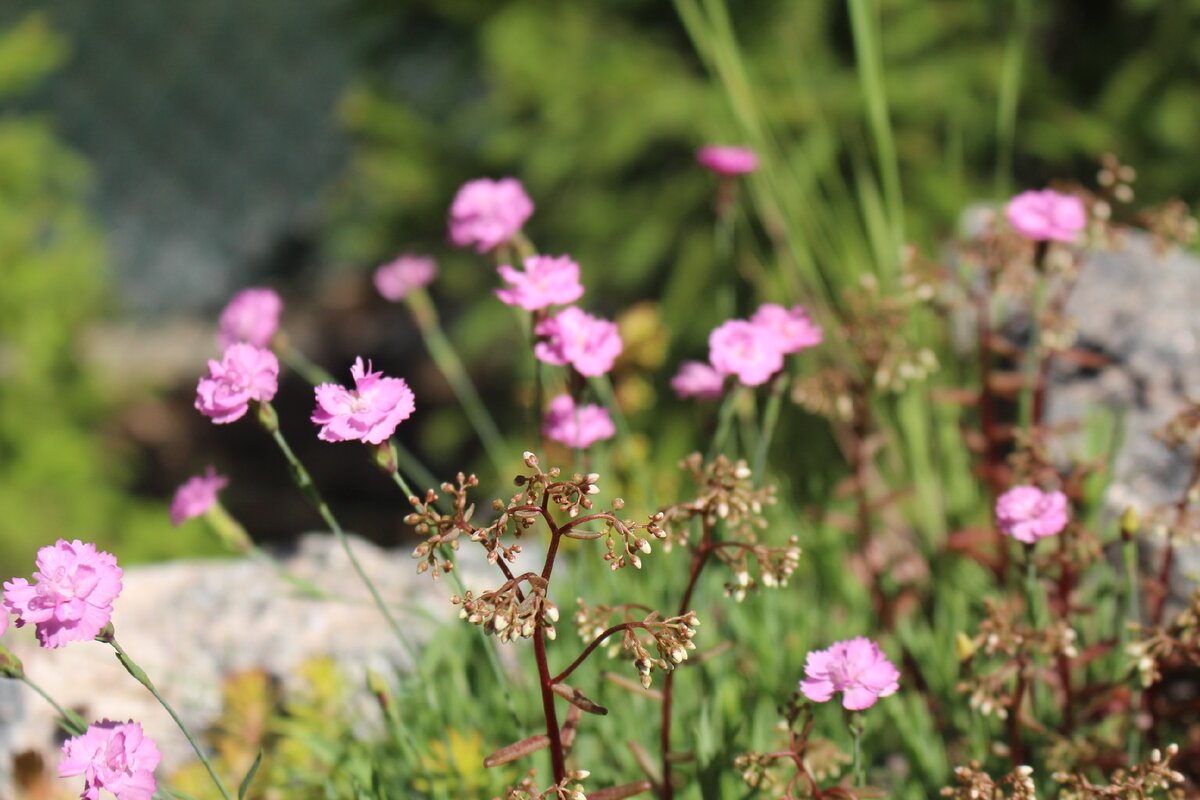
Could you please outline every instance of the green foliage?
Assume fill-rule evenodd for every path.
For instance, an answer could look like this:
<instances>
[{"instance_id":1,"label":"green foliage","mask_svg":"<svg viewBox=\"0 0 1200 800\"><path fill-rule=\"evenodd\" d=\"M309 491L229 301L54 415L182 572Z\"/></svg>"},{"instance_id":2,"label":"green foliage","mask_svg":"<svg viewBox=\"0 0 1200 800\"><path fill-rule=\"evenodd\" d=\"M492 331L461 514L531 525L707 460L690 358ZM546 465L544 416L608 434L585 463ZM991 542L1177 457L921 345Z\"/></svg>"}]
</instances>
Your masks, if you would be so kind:
<instances>
[{"instance_id":1,"label":"green foliage","mask_svg":"<svg viewBox=\"0 0 1200 800\"><path fill-rule=\"evenodd\" d=\"M0 118L0 463L0 574L29 573L35 549L60 537L88 537L109 550L122 541L122 560L180 552L181 540L163 542L165 515L160 507L151 508L131 500L125 493L127 455L101 429L112 408L80 363L81 340L103 310L107 285L102 235L85 202L92 179L86 162L57 139L49 120L11 111ZM0 103L10 106L64 59L66 46L37 14L0 33Z\"/></svg>"}]
</instances>

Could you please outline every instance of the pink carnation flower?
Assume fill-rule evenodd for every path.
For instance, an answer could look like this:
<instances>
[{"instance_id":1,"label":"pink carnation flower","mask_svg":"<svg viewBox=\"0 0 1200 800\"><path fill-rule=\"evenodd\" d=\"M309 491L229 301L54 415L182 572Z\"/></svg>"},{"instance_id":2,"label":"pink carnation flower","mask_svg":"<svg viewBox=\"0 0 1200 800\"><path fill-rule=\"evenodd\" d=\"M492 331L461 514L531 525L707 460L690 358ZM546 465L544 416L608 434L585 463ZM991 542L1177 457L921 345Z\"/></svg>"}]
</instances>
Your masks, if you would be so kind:
<instances>
[{"instance_id":1,"label":"pink carnation flower","mask_svg":"<svg viewBox=\"0 0 1200 800\"><path fill-rule=\"evenodd\" d=\"M101 788L110 792L119 800L151 800L157 786L153 773L162 757L154 741L145 737L141 725L135 722L119 723L105 720L89 726L85 733L67 740L62 747L63 757L58 766L59 776L63 778L84 775L85 782L81 800L99 800Z\"/></svg>"},{"instance_id":2,"label":"pink carnation flower","mask_svg":"<svg viewBox=\"0 0 1200 800\"><path fill-rule=\"evenodd\" d=\"M804 307L797 305L788 310L779 304L762 304L749 321L770 332L775 338L777 347L785 354L795 353L821 343L823 337L822 328L813 323Z\"/></svg>"},{"instance_id":3,"label":"pink carnation flower","mask_svg":"<svg viewBox=\"0 0 1200 800\"><path fill-rule=\"evenodd\" d=\"M251 401L268 402L274 397L278 389L279 362L272 352L247 343L237 343L226 348L221 361L208 360L209 376L199 379L194 407L217 424L226 424L236 421L246 414Z\"/></svg>"},{"instance_id":4,"label":"pink carnation flower","mask_svg":"<svg viewBox=\"0 0 1200 800\"><path fill-rule=\"evenodd\" d=\"M322 426L318 436L321 440L332 442L356 440L371 444L381 444L391 437L399 423L410 417L415 409L414 394L403 379L384 377L382 372L371 371L370 361L365 368L359 356L350 370L355 382L355 388L351 391L338 384L325 383L315 387L316 406L310 421Z\"/></svg>"},{"instance_id":5,"label":"pink carnation flower","mask_svg":"<svg viewBox=\"0 0 1200 800\"><path fill-rule=\"evenodd\" d=\"M228 479L217 474L213 466L208 466L204 475L193 476L177 488L170 509L170 517L173 525L178 526L189 519L203 515L217 500L217 493L228 484Z\"/></svg>"},{"instance_id":6,"label":"pink carnation flower","mask_svg":"<svg viewBox=\"0 0 1200 800\"><path fill-rule=\"evenodd\" d=\"M995 511L998 526L1001 532L1023 543L1032 544L1042 538L1058 534L1067 526L1069 518L1067 497L1060 491L1045 492L1034 486L1017 486L1006 492L997 499Z\"/></svg>"},{"instance_id":7,"label":"pink carnation flower","mask_svg":"<svg viewBox=\"0 0 1200 800\"><path fill-rule=\"evenodd\" d=\"M848 710L857 711L871 707L879 698L890 696L898 690L900 673L881 651L876 643L864 637L857 637L850 640L835 643L825 650L808 652L805 667L805 679L800 682L800 690L811 701L821 703L830 700L836 692L842 692L842 706Z\"/></svg>"},{"instance_id":8,"label":"pink carnation flower","mask_svg":"<svg viewBox=\"0 0 1200 800\"><path fill-rule=\"evenodd\" d=\"M600 406L591 404L577 406L570 394L562 394L554 398L549 405L543 421L543 432L546 437L569 447L583 449L598 441L612 438L615 434L615 426L607 410Z\"/></svg>"},{"instance_id":9,"label":"pink carnation flower","mask_svg":"<svg viewBox=\"0 0 1200 800\"><path fill-rule=\"evenodd\" d=\"M1006 208L1006 215L1009 223L1021 236L1034 241L1056 241L1069 242L1074 241L1078 233L1085 228L1087 220L1083 202L1078 197L1058 193L1050 189L1039 191L1031 190L1020 193L1011 199Z\"/></svg>"},{"instance_id":10,"label":"pink carnation flower","mask_svg":"<svg viewBox=\"0 0 1200 800\"><path fill-rule=\"evenodd\" d=\"M123 571L118 567L114 556L78 539L70 542L60 539L55 545L40 548L36 560L38 571L33 574L34 585L20 577L4 583L4 607L17 617L17 628L34 623L40 643L47 648L63 647L70 642L92 640L108 623L112 613L112 603L121 591Z\"/></svg>"},{"instance_id":11,"label":"pink carnation flower","mask_svg":"<svg viewBox=\"0 0 1200 800\"><path fill-rule=\"evenodd\" d=\"M783 365L783 352L775 334L763 327L744 320L736 319L726 322L711 332L709 339L710 363L722 375L736 375L741 383L747 386L758 386L768 381Z\"/></svg>"},{"instance_id":12,"label":"pink carnation flower","mask_svg":"<svg viewBox=\"0 0 1200 800\"><path fill-rule=\"evenodd\" d=\"M223 349L234 343L245 342L261 348L267 347L278 328L283 306L280 296L271 288L248 288L236 294L221 313L219 322L218 343Z\"/></svg>"},{"instance_id":13,"label":"pink carnation flower","mask_svg":"<svg viewBox=\"0 0 1200 800\"><path fill-rule=\"evenodd\" d=\"M750 148L735 146L726 146L710 145L699 149L696 156L698 163L715 173L725 176L735 176L749 173L757 170L759 162L757 155Z\"/></svg>"},{"instance_id":14,"label":"pink carnation flower","mask_svg":"<svg viewBox=\"0 0 1200 800\"><path fill-rule=\"evenodd\" d=\"M681 364L678 372L671 380L671 385L678 397L682 399L693 397L700 399L715 399L722 395L725 376L710 365L706 363L695 361L686 361Z\"/></svg>"},{"instance_id":15,"label":"pink carnation flower","mask_svg":"<svg viewBox=\"0 0 1200 800\"><path fill-rule=\"evenodd\" d=\"M522 227L535 208L519 181L509 177L497 181L485 178L471 181L463 185L456 194L450 210L449 233L452 243L460 247L475 246L479 253L488 252L510 240Z\"/></svg>"},{"instance_id":16,"label":"pink carnation flower","mask_svg":"<svg viewBox=\"0 0 1200 800\"><path fill-rule=\"evenodd\" d=\"M535 328L535 333L546 339L535 344L535 356L544 362L556 365L570 365L583 376L600 376L610 371L623 346L615 323L591 315L573 306L560 311L557 315L542 320Z\"/></svg>"},{"instance_id":17,"label":"pink carnation flower","mask_svg":"<svg viewBox=\"0 0 1200 800\"><path fill-rule=\"evenodd\" d=\"M378 268L373 275L374 285L382 297L396 303L409 293L432 282L436 275L437 265L433 258L419 255L403 254Z\"/></svg>"},{"instance_id":18,"label":"pink carnation flower","mask_svg":"<svg viewBox=\"0 0 1200 800\"><path fill-rule=\"evenodd\" d=\"M524 259L524 271L518 271L508 264L498 267L499 274L511 286L496 290L496 294L503 303L530 311L537 311L553 305L564 305L575 302L583 295L584 289L579 280L580 266L567 255L554 257L535 255Z\"/></svg>"}]
</instances>

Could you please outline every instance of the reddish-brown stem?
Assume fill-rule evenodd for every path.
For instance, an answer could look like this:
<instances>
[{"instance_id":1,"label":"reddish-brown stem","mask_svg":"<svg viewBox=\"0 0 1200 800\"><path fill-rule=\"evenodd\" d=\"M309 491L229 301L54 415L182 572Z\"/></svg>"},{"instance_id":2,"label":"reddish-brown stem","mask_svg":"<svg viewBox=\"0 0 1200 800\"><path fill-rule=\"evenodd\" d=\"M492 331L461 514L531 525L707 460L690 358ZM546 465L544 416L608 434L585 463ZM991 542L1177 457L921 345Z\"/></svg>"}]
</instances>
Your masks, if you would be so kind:
<instances>
[{"instance_id":1,"label":"reddish-brown stem","mask_svg":"<svg viewBox=\"0 0 1200 800\"><path fill-rule=\"evenodd\" d=\"M980 371L980 395L979 402L981 431L983 438L983 470L985 482L994 501L1003 490L1000 479L1001 469L1004 457L1000 445L1000 434L997 417L995 397L992 390L992 379L993 363L990 300L992 288L991 279L985 263L982 273L983 287L975 294L975 299ZM1001 583L1005 580L1011 569L1011 556L1004 535L997 529L995 533L999 560L996 570Z\"/></svg>"},{"instance_id":2,"label":"reddish-brown stem","mask_svg":"<svg viewBox=\"0 0 1200 800\"><path fill-rule=\"evenodd\" d=\"M1022 749L1020 717L1021 713L1021 708L1028 685L1028 678L1026 672L1028 666L1023 655L1018 665L1018 675L1017 684L1013 697L1013 703L1008 715L1008 729L1010 756L1011 762L1015 767L1024 764Z\"/></svg>"},{"instance_id":3,"label":"reddish-brown stem","mask_svg":"<svg viewBox=\"0 0 1200 800\"><path fill-rule=\"evenodd\" d=\"M620 527L624 527L624 524L612 514L607 512L600 512L576 518L565 523L560 528L560 533L566 534L581 524L598 520L606 520Z\"/></svg>"},{"instance_id":4,"label":"reddish-brown stem","mask_svg":"<svg viewBox=\"0 0 1200 800\"><path fill-rule=\"evenodd\" d=\"M566 778L565 756L554 702L553 686L546 653L545 638L542 624L544 608L538 612L535 620L534 647L540 682L543 708L550 747L550 752L555 782L560 785ZM541 577L548 583L552 573L561 535L560 531L547 510L549 491L544 491L542 497L540 510L551 531L551 541L543 568Z\"/></svg>"},{"instance_id":5,"label":"reddish-brown stem","mask_svg":"<svg viewBox=\"0 0 1200 800\"><path fill-rule=\"evenodd\" d=\"M543 629L539 620L534 632L534 646L540 680L543 708L550 745L550 752L555 782L560 783L566 779L565 757L554 702L554 698L547 660Z\"/></svg>"},{"instance_id":6,"label":"reddish-brown stem","mask_svg":"<svg viewBox=\"0 0 1200 800\"><path fill-rule=\"evenodd\" d=\"M660 734L661 765L662 779L661 796L662 800L673 800L674 794L671 775L670 746L674 669L664 676ZM709 557L716 547L712 539L713 533L713 523L707 517L703 521L703 530L701 542L693 552L689 578L680 605L678 614L683 615L689 610L692 596L703 568Z\"/></svg>"},{"instance_id":7,"label":"reddish-brown stem","mask_svg":"<svg viewBox=\"0 0 1200 800\"><path fill-rule=\"evenodd\" d=\"M641 622L626 622L608 628L589 644L569 666L556 676L551 679L550 683L555 684L563 682L591 655L594 650L608 638L617 633L636 628L647 628L648 626Z\"/></svg>"},{"instance_id":8,"label":"reddish-brown stem","mask_svg":"<svg viewBox=\"0 0 1200 800\"><path fill-rule=\"evenodd\" d=\"M852 466L854 473L856 508L856 528L858 549L864 566L869 574L869 588L874 612L886 630L891 627L889 604L880 583L881 575L877 573L870 561L868 551L872 530L871 515L871 501L868 484L870 463L869 442L871 431L868 392L864 387L860 392L853 425Z\"/></svg>"}]
</instances>

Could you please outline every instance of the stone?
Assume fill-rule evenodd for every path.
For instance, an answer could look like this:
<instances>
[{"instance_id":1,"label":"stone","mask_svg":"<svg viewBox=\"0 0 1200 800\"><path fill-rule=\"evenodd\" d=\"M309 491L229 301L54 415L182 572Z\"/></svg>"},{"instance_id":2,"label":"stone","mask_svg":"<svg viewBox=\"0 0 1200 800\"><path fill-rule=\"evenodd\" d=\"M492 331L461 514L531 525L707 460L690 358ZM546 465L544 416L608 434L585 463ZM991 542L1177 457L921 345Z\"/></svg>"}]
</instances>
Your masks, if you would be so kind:
<instances>
[{"instance_id":1,"label":"stone","mask_svg":"<svg viewBox=\"0 0 1200 800\"><path fill-rule=\"evenodd\" d=\"M265 559L188 560L126 568L123 592L114 605L113 622L119 643L146 672L193 732L200 733L220 714L222 679L247 669L264 669L288 688L300 664L313 657L331 655L351 680L364 687L361 704L367 725L376 710L364 688L367 667L386 675L411 668L411 660L375 606L337 541L329 534L308 534L275 562ZM193 759L191 748L164 710L118 663L110 647L94 642L76 643L57 650L40 649L30 629L9 629L3 642L22 659L27 674L61 704L79 712L86 719L138 720L165 754L160 776ZM426 642L437 625L457 622L457 610L448 602L455 586L447 579L415 574L416 563L407 552L391 552L352 536L351 548L378 588L416 649ZM14 756L27 752L38 753L52 769L61 740L52 708L24 685L0 679L0 798L19 796L12 785ZM464 548L456 562L468 586L475 590L496 583L497 571L473 548ZM319 588L333 599L308 599L280 575L280 567Z\"/></svg>"}]
</instances>

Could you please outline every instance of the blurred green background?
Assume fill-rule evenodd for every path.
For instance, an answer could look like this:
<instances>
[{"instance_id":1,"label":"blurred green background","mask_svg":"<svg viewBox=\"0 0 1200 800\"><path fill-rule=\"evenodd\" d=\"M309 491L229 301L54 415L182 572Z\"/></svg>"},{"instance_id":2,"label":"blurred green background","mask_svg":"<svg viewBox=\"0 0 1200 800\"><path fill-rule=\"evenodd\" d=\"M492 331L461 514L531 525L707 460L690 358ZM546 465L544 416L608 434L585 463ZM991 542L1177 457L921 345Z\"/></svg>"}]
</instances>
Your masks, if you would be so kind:
<instances>
[{"instance_id":1,"label":"blurred green background","mask_svg":"<svg viewBox=\"0 0 1200 800\"><path fill-rule=\"evenodd\" d=\"M646 333L619 390L639 429L658 431L651 450L656 463L669 463L691 447L694 417L680 412L665 385L678 359L703 355L704 336L717 320L761 300L807 300L816 292L810 273L794 281L770 246L771 231L753 226L741 270L749 286L729 307L709 300L719 266L712 242L712 178L694 166L693 149L704 142L767 141L795 178L795 207L767 207L762 186L749 194L760 219L777 214L816 243L809 248L826 283L861 272L851 243L869 238L871 200L887 203L886 167L874 184L878 147L845 2L738 2L730 20L744 60L732 67L702 50L678 13L691 5L627 0L603 3L335 0L303 3L222 0L179 7L91 0L50 6L18 0L0 12L0 574L25 573L34 548L59 536L95 538L130 561L204 550L203 531L169 529L164 508L174 486L212 460L235 477L228 503L265 537L316 525L315 518L272 513L287 478L270 457L256 460L253 432L212 431L190 411L190 392L209 349L207 328L228 296L241 286L268 283L284 291L295 335L312 344L311 356L336 373L359 352L429 388L409 442L439 473L480 461L467 424L423 358L406 316L370 296L367 270L402 249L432 251L444 267L434 291L450 329L496 414L513 430L525 423L518 405L521 331L500 304L476 302L491 290L480 259L444 245L444 213L457 185L478 175L519 175L538 205L529 232L546 252L571 252L582 265L591 309L612 316L647 297L657 302L630 324ZM878 51L903 199L905 238L935 252L967 204L1062 176L1091 182L1099 154L1112 150L1140 170L1139 191L1147 197L1199 199L1200 3L1196 0L1075 0L1050 3L947 0L881 0L877 9ZM330 493L356 527L389 542L402 535L394 515L378 509L389 488L362 466L344 474L341 451L322 456ZM191 321L177 349L187 355L161 367L140 350L102 345L131 335L166 348L177 320ZM305 389L286 385L281 403L304 433Z\"/></svg>"}]
</instances>

